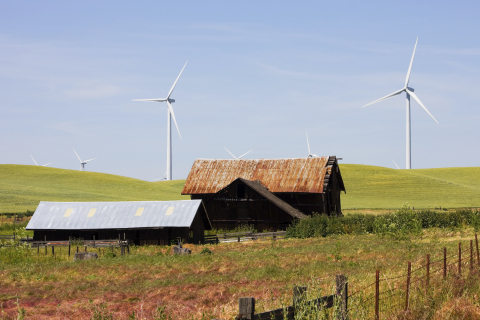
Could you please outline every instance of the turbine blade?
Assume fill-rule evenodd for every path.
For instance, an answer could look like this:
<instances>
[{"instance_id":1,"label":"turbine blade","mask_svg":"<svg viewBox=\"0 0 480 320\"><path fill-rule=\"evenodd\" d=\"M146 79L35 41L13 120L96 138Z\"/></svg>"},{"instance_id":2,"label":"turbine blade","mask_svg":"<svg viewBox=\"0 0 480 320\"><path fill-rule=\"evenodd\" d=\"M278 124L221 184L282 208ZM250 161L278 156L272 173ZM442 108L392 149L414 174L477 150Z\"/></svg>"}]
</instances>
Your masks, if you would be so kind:
<instances>
[{"instance_id":1,"label":"turbine blade","mask_svg":"<svg viewBox=\"0 0 480 320\"><path fill-rule=\"evenodd\" d=\"M167 99L169 99L179 78L181 75L188 62L188 59L181 71L174 83L169 92L167 96Z\"/></svg>"},{"instance_id":2,"label":"turbine blade","mask_svg":"<svg viewBox=\"0 0 480 320\"><path fill-rule=\"evenodd\" d=\"M82 161L76 152L74 148L72 148L77 156L78 160L79 158L80 164Z\"/></svg>"},{"instance_id":3,"label":"turbine blade","mask_svg":"<svg viewBox=\"0 0 480 320\"><path fill-rule=\"evenodd\" d=\"M400 169L400 167L396 164L394 160L392 159L393 162L397 168L398 169Z\"/></svg>"},{"instance_id":4,"label":"turbine blade","mask_svg":"<svg viewBox=\"0 0 480 320\"><path fill-rule=\"evenodd\" d=\"M171 105L169 101L168 100L166 101L169 109L170 114L171 114L175 124L180 137L182 140L181 136L178 126L177 122L176 121L172 106Z\"/></svg>"},{"instance_id":5,"label":"turbine blade","mask_svg":"<svg viewBox=\"0 0 480 320\"><path fill-rule=\"evenodd\" d=\"M225 149L230 155L236 159L239 159L233 155L228 149L225 148L227 147L224 147Z\"/></svg>"},{"instance_id":6,"label":"turbine blade","mask_svg":"<svg viewBox=\"0 0 480 320\"><path fill-rule=\"evenodd\" d=\"M154 102L163 102L167 100L168 99L164 99L158 98L160 99L136 99L131 101L139 101Z\"/></svg>"},{"instance_id":7,"label":"turbine blade","mask_svg":"<svg viewBox=\"0 0 480 320\"><path fill-rule=\"evenodd\" d=\"M409 86L408 85L411 72L411 70L413 62L416 49L416 48L418 41L418 36L417 38L414 49L411 60L407 74L405 82L405 87Z\"/></svg>"},{"instance_id":8,"label":"turbine blade","mask_svg":"<svg viewBox=\"0 0 480 320\"><path fill-rule=\"evenodd\" d=\"M310 149L308 137L308 133L306 131L306 135L307 141L308 150L309 156L311 154Z\"/></svg>"},{"instance_id":9,"label":"turbine blade","mask_svg":"<svg viewBox=\"0 0 480 320\"><path fill-rule=\"evenodd\" d=\"M38 165L34 159L32 155L30 155L36 166L37 165L38 167Z\"/></svg>"},{"instance_id":10,"label":"turbine blade","mask_svg":"<svg viewBox=\"0 0 480 320\"><path fill-rule=\"evenodd\" d=\"M240 159L244 156L252 151L253 151L253 149L244 154L237 158Z\"/></svg>"},{"instance_id":11,"label":"turbine blade","mask_svg":"<svg viewBox=\"0 0 480 320\"><path fill-rule=\"evenodd\" d=\"M52 163L48 163L41 166L47 166Z\"/></svg>"},{"instance_id":12,"label":"turbine blade","mask_svg":"<svg viewBox=\"0 0 480 320\"><path fill-rule=\"evenodd\" d=\"M84 161L84 163L97 159L98 158L95 158L91 159Z\"/></svg>"},{"instance_id":13,"label":"turbine blade","mask_svg":"<svg viewBox=\"0 0 480 320\"><path fill-rule=\"evenodd\" d=\"M406 88L407 93L412 96L413 99L430 115L438 125L438 122L434 117L427 109L419 99L414 93L407 89Z\"/></svg>"},{"instance_id":14,"label":"turbine blade","mask_svg":"<svg viewBox=\"0 0 480 320\"><path fill-rule=\"evenodd\" d=\"M400 94L405 90L405 88L401 88L403 89L394 92L388 95L374 101L370 103L363 106L364 107L365 107L372 104L382 101Z\"/></svg>"}]
</instances>

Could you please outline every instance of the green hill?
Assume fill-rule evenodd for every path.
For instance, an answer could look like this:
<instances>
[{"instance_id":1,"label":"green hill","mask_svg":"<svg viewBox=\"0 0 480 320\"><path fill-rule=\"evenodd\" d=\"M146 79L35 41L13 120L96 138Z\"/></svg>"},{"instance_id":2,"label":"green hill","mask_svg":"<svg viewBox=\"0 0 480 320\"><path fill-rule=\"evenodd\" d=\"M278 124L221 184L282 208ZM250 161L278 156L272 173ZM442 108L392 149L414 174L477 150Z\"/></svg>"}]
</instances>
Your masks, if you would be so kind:
<instances>
[{"instance_id":1,"label":"green hill","mask_svg":"<svg viewBox=\"0 0 480 320\"><path fill-rule=\"evenodd\" d=\"M48 201L117 201L140 200L179 200L190 198L180 194L185 180L158 182L150 182L114 175L43 167L19 165L0 165L0 213L11 213L33 211L41 200ZM366 209L399 208L405 201L417 208L445 207L449 208L464 207L480 207L480 167L400 170L365 165L341 164L340 167L348 194L342 194L342 209Z\"/></svg>"},{"instance_id":2,"label":"green hill","mask_svg":"<svg viewBox=\"0 0 480 320\"><path fill-rule=\"evenodd\" d=\"M470 167L423 169L401 170L373 166L349 164L342 164L340 168L348 194L342 196L342 209L363 208L400 208L405 201L416 208L425 208L444 207L448 208L469 207L480 207L480 167Z\"/></svg>"},{"instance_id":3,"label":"green hill","mask_svg":"<svg viewBox=\"0 0 480 320\"><path fill-rule=\"evenodd\" d=\"M117 201L140 200L176 200L189 199L189 196L184 196L180 194L185 181L180 180L157 182L151 182L120 176L91 172L85 172L36 166L18 165L0 165L0 213L10 213L34 211L40 201Z\"/></svg>"}]
</instances>

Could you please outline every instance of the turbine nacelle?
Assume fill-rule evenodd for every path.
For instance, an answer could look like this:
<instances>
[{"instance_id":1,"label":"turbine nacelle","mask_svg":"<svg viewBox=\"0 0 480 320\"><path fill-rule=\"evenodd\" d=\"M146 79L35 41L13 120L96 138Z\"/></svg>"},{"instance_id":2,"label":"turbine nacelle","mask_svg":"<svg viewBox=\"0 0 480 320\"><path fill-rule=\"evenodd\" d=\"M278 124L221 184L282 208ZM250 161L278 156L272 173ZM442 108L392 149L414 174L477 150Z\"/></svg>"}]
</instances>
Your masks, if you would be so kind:
<instances>
[{"instance_id":1,"label":"turbine nacelle","mask_svg":"<svg viewBox=\"0 0 480 320\"><path fill-rule=\"evenodd\" d=\"M175 99L169 99L167 100L171 103L175 103Z\"/></svg>"}]
</instances>

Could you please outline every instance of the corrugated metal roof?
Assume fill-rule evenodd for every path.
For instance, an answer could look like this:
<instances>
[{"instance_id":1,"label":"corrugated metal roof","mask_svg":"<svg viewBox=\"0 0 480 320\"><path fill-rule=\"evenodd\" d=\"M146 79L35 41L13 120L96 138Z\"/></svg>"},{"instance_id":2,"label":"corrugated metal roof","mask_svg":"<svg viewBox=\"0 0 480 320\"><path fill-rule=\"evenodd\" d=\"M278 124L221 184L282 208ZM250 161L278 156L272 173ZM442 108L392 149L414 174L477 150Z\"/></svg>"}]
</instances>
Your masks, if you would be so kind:
<instances>
[{"instance_id":1,"label":"corrugated metal roof","mask_svg":"<svg viewBox=\"0 0 480 320\"><path fill-rule=\"evenodd\" d=\"M41 201L26 228L27 230L62 230L111 229L151 228L170 227L190 227L201 204L201 200L184 200L182 201L140 201L118 202L42 202Z\"/></svg>"},{"instance_id":2,"label":"corrugated metal roof","mask_svg":"<svg viewBox=\"0 0 480 320\"><path fill-rule=\"evenodd\" d=\"M238 178L242 178L250 181L258 180L271 192L277 193L284 192L323 193L323 186L327 163L330 157L314 157L310 158L282 159L263 159L247 160L241 159L229 160L197 159L194 163L184 186L182 194L206 194L215 193L222 189Z\"/></svg>"}]
</instances>

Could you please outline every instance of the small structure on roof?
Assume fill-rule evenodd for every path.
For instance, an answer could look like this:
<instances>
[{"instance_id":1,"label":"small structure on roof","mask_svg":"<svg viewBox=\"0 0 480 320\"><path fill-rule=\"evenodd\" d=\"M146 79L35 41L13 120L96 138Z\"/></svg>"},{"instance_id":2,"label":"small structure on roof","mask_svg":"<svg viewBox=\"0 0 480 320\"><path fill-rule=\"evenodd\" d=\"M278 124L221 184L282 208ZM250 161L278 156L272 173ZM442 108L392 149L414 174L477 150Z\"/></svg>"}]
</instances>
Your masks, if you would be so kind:
<instances>
[{"instance_id":1,"label":"small structure on roof","mask_svg":"<svg viewBox=\"0 0 480 320\"><path fill-rule=\"evenodd\" d=\"M132 243L139 245L167 245L180 239L185 243L191 242L195 243L204 242L204 230L211 230L211 225L201 200L185 200L181 201L145 201L109 202L41 202L37 208L26 228L28 230L34 230L34 240L38 241L47 240L55 241L73 238L80 238L86 240L128 239Z\"/></svg>"},{"instance_id":2,"label":"small structure on roof","mask_svg":"<svg viewBox=\"0 0 480 320\"><path fill-rule=\"evenodd\" d=\"M239 225L252 224L257 230L272 229L284 229L296 218L302 218L315 213L331 215L341 215L340 193L345 189L336 156L288 159L224 160L198 159L194 162L182 192L183 195L190 195L192 199L199 199L203 200L213 228L220 228L231 229Z\"/></svg>"}]
</instances>

